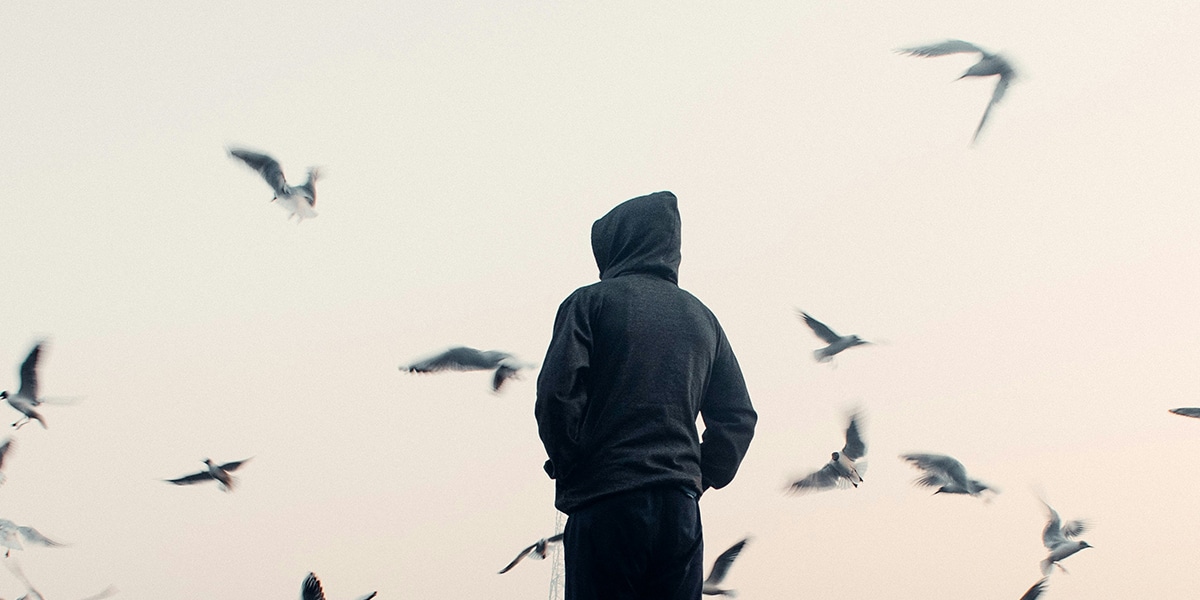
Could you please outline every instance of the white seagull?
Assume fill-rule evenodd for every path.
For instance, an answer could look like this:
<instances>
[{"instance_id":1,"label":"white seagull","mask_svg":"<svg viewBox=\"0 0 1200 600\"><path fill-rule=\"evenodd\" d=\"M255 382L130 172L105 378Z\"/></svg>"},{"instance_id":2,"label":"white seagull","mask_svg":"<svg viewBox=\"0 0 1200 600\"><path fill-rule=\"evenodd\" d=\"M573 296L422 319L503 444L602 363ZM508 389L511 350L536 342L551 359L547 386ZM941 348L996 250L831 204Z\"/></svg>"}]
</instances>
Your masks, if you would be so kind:
<instances>
[{"instance_id":1,"label":"white seagull","mask_svg":"<svg viewBox=\"0 0 1200 600\"><path fill-rule=\"evenodd\" d=\"M739 555L743 548L751 538L747 537L741 540L722 553L714 562L708 577L703 582L702 595L719 595L731 597L736 597L735 590L722 589L717 587L726 576L733 562Z\"/></svg>"},{"instance_id":2,"label":"white seagull","mask_svg":"<svg viewBox=\"0 0 1200 600\"><path fill-rule=\"evenodd\" d=\"M548 553L548 545L552 543L560 543L565 535L560 533L548 538L543 538L522 550L508 565L498 572L500 574L506 573L513 568L526 557L531 557L540 560L545 559Z\"/></svg>"},{"instance_id":3,"label":"white seagull","mask_svg":"<svg viewBox=\"0 0 1200 600\"><path fill-rule=\"evenodd\" d=\"M846 432L846 441L841 451L832 453L832 459L820 469L789 485L789 490L799 493L851 486L856 487L863 481L862 475L866 467L865 462L856 462L865 455L866 448L859 431L860 415L856 413L851 416Z\"/></svg>"},{"instance_id":4,"label":"white seagull","mask_svg":"<svg viewBox=\"0 0 1200 600\"><path fill-rule=\"evenodd\" d=\"M290 213L288 219L296 215L298 224L306 218L315 218L317 214L314 209L316 201L315 185L320 176L320 168L313 167L308 170L308 179L303 185L293 187L287 183L279 163L273 158L267 155L242 149L233 148L228 150L230 155L239 159L259 173L276 194L271 201L276 201Z\"/></svg>"},{"instance_id":5,"label":"white seagull","mask_svg":"<svg viewBox=\"0 0 1200 600\"><path fill-rule=\"evenodd\" d=\"M23 550L24 548L20 541L22 537L26 542L47 547L61 547L66 545L49 539L32 527L20 526L8 519L0 519L0 546L6 547L5 556L9 556L11 550Z\"/></svg>"},{"instance_id":6,"label":"white seagull","mask_svg":"<svg viewBox=\"0 0 1200 600\"><path fill-rule=\"evenodd\" d=\"M851 347L871 343L861 339L857 335L841 336L833 331L829 327L802 311L797 311L799 315L818 337L828 344L825 348L821 348L814 351L814 357L819 362L829 362L833 356Z\"/></svg>"},{"instance_id":7,"label":"white seagull","mask_svg":"<svg viewBox=\"0 0 1200 600\"><path fill-rule=\"evenodd\" d=\"M40 340L32 349L20 367L20 386L16 394L11 394L7 391L0 391L0 399L6 400L10 406L23 414L23 418L13 423L13 427L18 429L32 420L38 421L44 428L48 428L42 416L36 409L43 404L66 404L73 403L77 400L73 398L48 398L39 395L37 372L39 357L45 342Z\"/></svg>"},{"instance_id":8,"label":"white seagull","mask_svg":"<svg viewBox=\"0 0 1200 600\"><path fill-rule=\"evenodd\" d=\"M1004 96L1007 89L1015 76L1015 72L1010 63L1001 55L989 52L973 44L963 41L953 39L930 45L899 49L898 52L921 57L930 57L961 53L979 53L982 58L958 78L999 76L991 98L975 131L972 142L976 140L992 109Z\"/></svg>"},{"instance_id":9,"label":"white seagull","mask_svg":"<svg viewBox=\"0 0 1200 600\"><path fill-rule=\"evenodd\" d=\"M1045 506L1049 514L1049 519L1043 532L1043 543L1050 552L1047 558L1041 562L1041 568L1043 575L1049 575L1056 564L1064 573L1068 572L1061 566L1060 561L1084 549L1094 547L1082 540L1074 541L1070 538L1079 537L1087 528L1087 523L1081 520L1074 520L1063 523L1058 513L1043 500Z\"/></svg>"},{"instance_id":10,"label":"white seagull","mask_svg":"<svg viewBox=\"0 0 1200 600\"><path fill-rule=\"evenodd\" d=\"M1200 408L1190 407L1169 409L1169 412L1183 416L1195 418L1200 418Z\"/></svg>"},{"instance_id":11,"label":"white seagull","mask_svg":"<svg viewBox=\"0 0 1200 600\"><path fill-rule=\"evenodd\" d=\"M427 373L445 371L495 370L492 379L492 390L498 392L508 379L516 377L519 370L529 366L515 361L513 356L507 353L493 350L483 351L467 347L454 347L436 355L398 368L402 371L413 373Z\"/></svg>"},{"instance_id":12,"label":"white seagull","mask_svg":"<svg viewBox=\"0 0 1200 600\"><path fill-rule=\"evenodd\" d=\"M924 476L914 482L916 485L939 488L933 493L964 494L979 498L984 492L998 493L995 489L978 480L968 477L965 467L957 460L947 455L914 453L900 456L925 472Z\"/></svg>"},{"instance_id":13,"label":"white seagull","mask_svg":"<svg viewBox=\"0 0 1200 600\"><path fill-rule=\"evenodd\" d=\"M301 600L325 600L323 589L320 582L314 573L310 572L306 577L302 585ZM359 600L369 600L375 597L377 593L374 591L369 594L360 598Z\"/></svg>"},{"instance_id":14,"label":"white seagull","mask_svg":"<svg viewBox=\"0 0 1200 600\"><path fill-rule=\"evenodd\" d=\"M220 485L223 491L231 491L234 486L234 477L229 473L237 469L250 459L249 458L218 465L206 457L203 461L207 468L203 471L174 479L163 480L177 485L187 485L215 479Z\"/></svg>"}]
</instances>

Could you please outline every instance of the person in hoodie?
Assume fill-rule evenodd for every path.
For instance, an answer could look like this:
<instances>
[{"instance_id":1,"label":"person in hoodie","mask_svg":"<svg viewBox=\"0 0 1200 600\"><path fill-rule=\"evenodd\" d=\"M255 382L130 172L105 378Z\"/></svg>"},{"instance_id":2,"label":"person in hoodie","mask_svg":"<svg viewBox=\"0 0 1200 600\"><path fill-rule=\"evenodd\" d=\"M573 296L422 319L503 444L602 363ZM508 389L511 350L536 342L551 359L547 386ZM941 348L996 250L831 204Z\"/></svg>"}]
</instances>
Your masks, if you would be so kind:
<instances>
[{"instance_id":1,"label":"person in hoodie","mask_svg":"<svg viewBox=\"0 0 1200 600\"><path fill-rule=\"evenodd\" d=\"M535 411L540 436L548 455L544 470L556 481L556 507L569 516L564 533L566 599L700 599L703 575L703 544L698 499L706 489L723 487L733 479L752 439L757 419L739 365L717 319L702 302L677 286L682 227L675 196L668 191L626 200L594 223L590 238L601 281L576 290L558 308L551 341L538 378ZM703 417L704 435L697 431L697 415Z\"/></svg>"}]
</instances>

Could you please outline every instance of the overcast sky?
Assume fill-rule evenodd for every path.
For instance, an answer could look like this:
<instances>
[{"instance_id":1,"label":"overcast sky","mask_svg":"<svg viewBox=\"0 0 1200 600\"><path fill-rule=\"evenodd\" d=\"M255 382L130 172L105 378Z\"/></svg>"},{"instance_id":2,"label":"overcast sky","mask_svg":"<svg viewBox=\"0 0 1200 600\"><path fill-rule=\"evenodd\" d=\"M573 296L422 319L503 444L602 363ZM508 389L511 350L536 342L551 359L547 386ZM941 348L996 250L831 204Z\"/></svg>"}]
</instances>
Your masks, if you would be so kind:
<instances>
[{"instance_id":1,"label":"overcast sky","mask_svg":"<svg viewBox=\"0 0 1200 600\"><path fill-rule=\"evenodd\" d=\"M552 565L530 561L502 576L496 574L521 548L554 531L553 489L532 415L536 370L493 396L486 373L411 376L396 367L454 344L502 350L539 364L559 301L597 276L589 245L590 223L624 199L667 188L679 196L684 230L680 283L714 310L733 344L760 416L758 432L735 482L702 498L708 562L743 535L754 536L725 581L745 598L1015 599L1039 577L1044 496L1065 518L1089 518L1091 548L1067 560L1046 598L1187 598L1196 594L1200 422L1166 413L1168 408L1200 404L1198 100L1200 5L1184 2L942 2L643 3L437 2L0 2L0 389L16 389L18 366L36 340L49 338L39 374L45 395L82 397L80 404L45 408L49 429L21 428L0 492L0 515L71 546L14 553L47 600L76 600L114 583L125 598L296 598L305 573L316 571L330 598L545 598ZM969 143L995 81L956 79L977 57L908 58L895 48L959 38L1008 55L1019 74L973 147ZM870 468L860 489L789 497L782 490L841 448L847 411L861 407ZM323 166L315 218L296 226L258 175L225 154L229 145L269 152L296 184L309 166ZM949 453L1002 492L991 505L911 486L918 473L896 457L903 452ZM820 342L793 314L799 307L841 332L881 342L842 353L832 366L811 359ZM205 457L223 462L250 457L234 493L161 482L199 470ZM19 581L0 569L0 598L23 594Z\"/></svg>"}]
</instances>

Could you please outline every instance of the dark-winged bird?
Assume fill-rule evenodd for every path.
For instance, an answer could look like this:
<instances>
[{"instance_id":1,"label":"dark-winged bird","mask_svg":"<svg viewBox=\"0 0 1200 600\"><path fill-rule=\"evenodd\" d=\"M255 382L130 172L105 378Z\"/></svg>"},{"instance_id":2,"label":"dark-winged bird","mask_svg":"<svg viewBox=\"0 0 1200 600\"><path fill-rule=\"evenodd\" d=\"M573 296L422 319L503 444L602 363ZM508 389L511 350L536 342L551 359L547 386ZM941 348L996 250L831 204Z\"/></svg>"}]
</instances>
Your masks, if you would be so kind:
<instances>
[{"instance_id":1,"label":"dark-winged bird","mask_svg":"<svg viewBox=\"0 0 1200 600\"><path fill-rule=\"evenodd\" d=\"M1200 418L1200 408L1189 407L1180 408L1170 409L1169 412L1179 415L1189 417L1196 418Z\"/></svg>"},{"instance_id":2,"label":"dark-winged bird","mask_svg":"<svg viewBox=\"0 0 1200 600\"><path fill-rule=\"evenodd\" d=\"M1004 96L1008 87L1015 76L1015 72L1010 63L1001 55L989 52L973 44L959 40L947 40L936 44L900 49L898 52L921 57L932 57L960 53L979 53L982 58L958 78L999 76L991 98L973 135L972 142L976 140L992 109Z\"/></svg>"},{"instance_id":3,"label":"dark-winged bird","mask_svg":"<svg viewBox=\"0 0 1200 600\"><path fill-rule=\"evenodd\" d=\"M856 462L865 455L865 446L859 430L860 415L856 413L851 416L846 432L846 442L840 452L833 452L831 460L820 469L791 484L789 489L794 492L816 491L850 486L857 487L863 480L861 475L865 468L865 464Z\"/></svg>"},{"instance_id":4,"label":"dark-winged bird","mask_svg":"<svg viewBox=\"0 0 1200 600\"><path fill-rule=\"evenodd\" d=\"M246 150L233 148L228 150L230 155L242 161L261 175L274 192L273 200L290 212L288 219L295 215L300 223L306 218L316 217L315 206L316 199L315 184L320 176L320 170L315 167L309 169L307 181L302 185L293 187L287 183L279 163L273 158L267 155Z\"/></svg>"},{"instance_id":5,"label":"dark-winged bird","mask_svg":"<svg viewBox=\"0 0 1200 600\"><path fill-rule=\"evenodd\" d=\"M856 335L842 336L832 331L829 327L802 311L797 311L799 315L818 337L827 343L827 347L814 350L814 357L819 362L828 362L835 355L851 347L871 343L861 339Z\"/></svg>"},{"instance_id":6,"label":"dark-winged bird","mask_svg":"<svg viewBox=\"0 0 1200 600\"><path fill-rule=\"evenodd\" d=\"M203 460L207 468L203 471L189 475L164 481L178 485L185 485L194 484L210 480L216 480L220 485L223 491L231 491L234 485L234 477L229 473L237 469L250 459L245 459L218 465L214 464L209 458Z\"/></svg>"},{"instance_id":7,"label":"dark-winged bird","mask_svg":"<svg viewBox=\"0 0 1200 600\"><path fill-rule=\"evenodd\" d=\"M322 586L315 574L310 572L306 577L302 585L301 600L325 600ZM373 591L369 594L360 598L359 600L369 600L375 597L377 593Z\"/></svg>"},{"instance_id":8,"label":"dark-winged bird","mask_svg":"<svg viewBox=\"0 0 1200 600\"><path fill-rule=\"evenodd\" d=\"M1042 578L1032 586L1023 594L1019 600L1037 600L1045 591L1048 581L1046 578Z\"/></svg>"},{"instance_id":9,"label":"dark-winged bird","mask_svg":"<svg viewBox=\"0 0 1200 600\"><path fill-rule=\"evenodd\" d=\"M38 421L44 428L48 428L41 414L37 411L37 407L45 403L54 404L60 404L73 403L75 399L63 398L47 398L39 395L37 370L39 357L46 342L38 342L32 349L20 367L20 386L15 394L11 394L7 391L0 391L0 399L6 400L10 406L23 414L23 418L13 423L13 427L18 429L32 420Z\"/></svg>"},{"instance_id":10,"label":"dark-winged bird","mask_svg":"<svg viewBox=\"0 0 1200 600\"><path fill-rule=\"evenodd\" d=\"M497 573L501 574L505 573L513 568L526 557L530 557L541 560L546 558L549 544L561 542L563 538L562 533L547 538L543 538L531 545L525 548L506 566Z\"/></svg>"},{"instance_id":11,"label":"dark-winged bird","mask_svg":"<svg viewBox=\"0 0 1200 600\"><path fill-rule=\"evenodd\" d=\"M1047 558L1041 562L1042 575L1049 575L1052 569L1056 565L1065 573L1060 561L1084 549L1093 547L1084 540L1072 540L1087 530L1087 523L1080 520L1074 520L1063 523L1058 513L1044 501L1043 502L1049 514L1049 518L1043 532L1043 543L1050 552Z\"/></svg>"},{"instance_id":12,"label":"dark-winged bird","mask_svg":"<svg viewBox=\"0 0 1200 600\"><path fill-rule=\"evenodd\" d=\"M399 370L414 373L427 373L445 371L495 370L492 380L492 390L498 392L507 380L516 377L519 370L527 366L518 362L508 353L493 350L483 351L467 347L454 347L438 354L405 366L400 366Z\"/></svg>"},{"instance_id":13,"label":"dark-winged bird","mask_svg":"<svg viewBox=\"0 0 1200 600\"><path fill-rule=\"evenodd\" d=\"M937 454L918 454L902 454L901 458L910 462L916 467L924 471L924 476L915 481L916 485L939 488L933 493L962 494L978 497L985 492L997 493L994 489L978 480L968 477L965 467L957 460L949 456Z\"/></svg>"},{"instance_id":14,"label":"dark-winged bird","mask_svg":"<svg viewBox=\"0 0 1200 600\"><path fill-rule=\"evenodd\" d=\"M726 576L731 566L750 538L746 537L726 550L715 560L708 576L703 583L702 594L707 595L718 595L736 597L735 590L722 589L717 587Z\"/></svg>"}]
</instances>

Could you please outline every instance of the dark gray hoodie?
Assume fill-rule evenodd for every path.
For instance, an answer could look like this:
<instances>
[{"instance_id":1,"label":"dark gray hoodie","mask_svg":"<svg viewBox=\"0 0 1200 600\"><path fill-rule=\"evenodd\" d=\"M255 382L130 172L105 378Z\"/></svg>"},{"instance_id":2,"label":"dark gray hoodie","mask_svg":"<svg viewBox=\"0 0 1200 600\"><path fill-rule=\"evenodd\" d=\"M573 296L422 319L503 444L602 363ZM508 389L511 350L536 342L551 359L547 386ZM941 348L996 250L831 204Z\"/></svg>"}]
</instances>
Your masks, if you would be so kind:
<instances>
[{"instance_id":1,"label":"dark gray hoodie","mask_svg":"<svg viewBox=\"0 0 1200 600\"><path fill-rule=\"evenodd\" d=\"M756 418L738 363L718 321L700 301L677 286L681 223L674 194L661 192L623 202L592 225L592 247L600 273L600 282L576 290L559 306L553 334L538 380L535 416L548 457L545 470L556 480L556 507L567 514L605 495L647 487L676 486L700 493L709 487L721 488L732 480L753 436ZM702 415L705 428L702 440L696 426L697 414Z\"/></svg>"}]
</instances>

